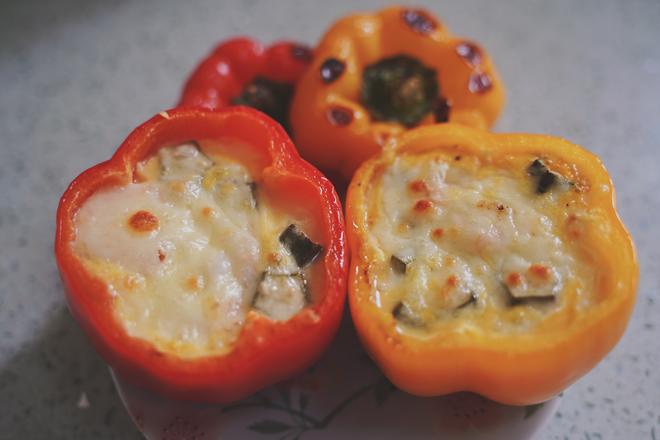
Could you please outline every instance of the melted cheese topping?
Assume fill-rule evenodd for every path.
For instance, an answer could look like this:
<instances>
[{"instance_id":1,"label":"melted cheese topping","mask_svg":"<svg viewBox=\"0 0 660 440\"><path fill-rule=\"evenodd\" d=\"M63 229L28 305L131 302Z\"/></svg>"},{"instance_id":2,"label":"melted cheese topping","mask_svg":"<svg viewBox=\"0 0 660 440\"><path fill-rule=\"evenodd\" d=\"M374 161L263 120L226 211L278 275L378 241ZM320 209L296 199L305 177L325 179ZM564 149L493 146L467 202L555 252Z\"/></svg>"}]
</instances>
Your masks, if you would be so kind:
<instances>
[{"instance_id":1,"label":"melted cheese topping","mask_svg":"<svg viewBox=\"0 0 660 440\"><path fill-rule=\"evenodd\" d=\"M150 341L160 350L184 356L194 356L227 351L236 339L252 307L274 320L287 320L307 305L307 294L298 280L305 280L306 271L299 268L290 252L278 239L280 233L292 222L291 217L270 205L267 198L259 197L257 185L245 166L227 157L214 153L203 154L194 143L160 149L157 155L137 165L136 171L140 181L123 186L101 189L88 199L76 216L77 238L73 245L87 267L107 283L113 296L114 313L130 335ZM279 283L263 284L266 272L281 274Z\"/></svg>"},{"instance_id":2,"label":"melted cheese topping","mask_svg":"<svg viewBox=\"0 0 660 440\"><path fill-rule=\"evenodd\" d=\"M551 190L539 194L528 167L536 158L503 158L499 164L487 163L476 157L451 157L438 152L430 154L398 156L389 167L380 170L366 195L369 201L370 253L375 258L369 268L372 298L378 306L393 313L401 331L423 332L450 328L454 331L520 332L539 327L551 316L566 308L587 307L596 300L592 292L595 281L595 271L572 234L579 229L580 218L585 214L579 191L559 175L550 176L555 181Z\"/></svg>"}]
</instances>

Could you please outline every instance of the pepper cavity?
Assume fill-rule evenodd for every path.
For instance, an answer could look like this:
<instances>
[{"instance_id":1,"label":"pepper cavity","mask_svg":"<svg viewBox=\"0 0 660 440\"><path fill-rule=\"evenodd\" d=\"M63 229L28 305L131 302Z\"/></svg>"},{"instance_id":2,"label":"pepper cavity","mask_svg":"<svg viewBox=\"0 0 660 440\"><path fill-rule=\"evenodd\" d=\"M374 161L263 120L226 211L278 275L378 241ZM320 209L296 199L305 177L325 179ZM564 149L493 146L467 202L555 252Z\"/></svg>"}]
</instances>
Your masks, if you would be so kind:
<instances>
[{"instance_id":1,"label":"pepper cavity","mask_svg":"<svg viewBox=\"0 0 660 440\"><path fill-rule=\"evenodd\" d=\"M293 86L290 84L270 80L266 78L258 76L251 81L245 86L240 94L232 99L232 104L249 106L265 113L278 122L289 132L289 126L288 115L293 93Z\"/></svg>"},{"instance_id":2,"label":"pepper cavity","mask_svg":"<svg viewBox=\"0 0 660 440\"><path fill-rule=\"evenodd\" d=\"M362 101L373 119L381 121L391 121L400 123L408 127L412 127L433 111L438 98L439 88L436 71L422 64L418 59L405 55L396 55L381 60L366 67L363 73L361 96Z\"/></svg>"}]
</instances>

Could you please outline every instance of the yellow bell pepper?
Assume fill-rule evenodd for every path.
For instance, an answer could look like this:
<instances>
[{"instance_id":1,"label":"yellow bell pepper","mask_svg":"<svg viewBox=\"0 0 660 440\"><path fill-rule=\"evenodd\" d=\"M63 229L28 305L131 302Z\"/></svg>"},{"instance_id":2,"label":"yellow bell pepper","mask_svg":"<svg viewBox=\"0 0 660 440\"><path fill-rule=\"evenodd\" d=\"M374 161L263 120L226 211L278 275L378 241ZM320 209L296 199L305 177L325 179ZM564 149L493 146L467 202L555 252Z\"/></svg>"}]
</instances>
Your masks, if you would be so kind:
<instances>
[{"instance_id":1,"label":"yellow bell pepper","mask_svg":"<svg viewBox=\"0 0 660 440\"><path fill-rule=\"evenodd\" d=\"M361 165L348 188L346 211L349 244L352 254L349 287L349 301L355 327L365 347L389 379L402 390L421 396L433 396L469 390L504 404L525 405L549 400L594 367L615 345L624 332L635 301L638 278L638 265L632 240L616 213L612 182L599 158L578 146L556 137L526 134L493 134L453 123L415 128L392 140L381 152ZM483 262L485 269L468 264L474 278L494 281L492 289L465 288L460 296L449 295L463 280L448 276L448 286L435 292L419 291L419 284L404 284L416 276L413 263L406 274L406 258L389 257L380 227L386 222L409 229L397 236L407 245L436 243L448 259ZM518 240L519 251L532 253L522 238L505 239L503 251L488 251L506 227L498 221L531 222L535 219L515 212L524 201L540 213L539 224L570 256L563 277L552 267L535 264L523 266L523 272L503 271L498 263L513 241ZM422 178L408 182L390 176L414 175L414 171L429 166L436 179L446 173L444 182L431 189ZM398 303L391 296L429 298L444 291L442 301L434 296L435 308L412 301ZM460 217L453 225L442 225L456 205L478 214ZM478 198L452 200L452 190L477 191ZM429 264L427 286L444 263ZM395 185L410 185L398 197L387 202ZM482 225L485 233L477 232L475 241L466 240L473 225ZM513 196L506 185L520 181L520 185ZM400 211L382 211L385 202ZM392 285L398 283L405 287L395 295ZM400 217L412 219L399 225L395 220ZM428 236L413 234L421 228ZM435 224L434 228L424 229L424 224ZM487 179L475 183L464 179Z\"/></svg>"}]
</instances>

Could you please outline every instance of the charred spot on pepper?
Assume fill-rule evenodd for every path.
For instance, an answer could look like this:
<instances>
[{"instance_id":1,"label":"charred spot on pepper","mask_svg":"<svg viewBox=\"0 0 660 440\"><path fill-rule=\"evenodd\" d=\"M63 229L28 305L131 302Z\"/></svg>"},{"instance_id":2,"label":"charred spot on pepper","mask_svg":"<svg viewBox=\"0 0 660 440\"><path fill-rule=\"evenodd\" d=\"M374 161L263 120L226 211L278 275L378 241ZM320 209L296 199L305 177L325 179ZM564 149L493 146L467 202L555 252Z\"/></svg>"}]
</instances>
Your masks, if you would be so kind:
<instances>
[{"instance_id":1,"label":"charred spot on pepper","mask_svg":"<svg viewBox=\"0 0 660 440\"><path fill-rule=\"evenodd\" d=\"M407 9L402 11L401 16L406 25L416 32L423 35L427 35L434 31L437 27L436 21L426 11L418 9Z\"/></svg>"},{"instance_id":2,"label":"charred spot on pepper","mask_svg":"<svg viewBox=\"0 0 660 440\"><path fill-rule=\"evenodd\" d=\"M395 55L381 60L366 67L363 72L361 100L374 120L397 122L407 127L412 127L433 111L439 92L439 86L436 71L426 66L415 58L405 55Z\"/></svg>"},{"instance_id":3,"label":"charred spot on pepper","mask_svg":"<svg viewBox=\"0 0 660 440\"><path fill-rule=\"evenodd\" d=\"M472 93L481 94L486 92L491 89L493 84L492 80L488 74L484 72L476 72L469 76L468 85L468 90Z\"/></svg>"},{"instance_id":4,"label":"charred spot on pepper","mask_svg":"<svg viewBox=\"0 0 660 440\"><path fill-rule=\"evenodd\" d=\"M346 67L344 62L336 58L328 58L321 64L320 69L320 75L323 82L327 84L333 82L339 78L343 73Z\"/></svg>"},{"instance_id":5,"label":"charred spot on pepper","mask_svg":"<svg viewBox=\"0 0 660 440\"><path fill-rule=\"evenodd\" d=\"M328 109L326 115L327 118L330 123L335 126L347 126L352 122L353 118L353 111L347 108L343 107L333 106Z\"/></svg>"},{"instance_id":6,"label":"charred spot on pepper","mask_svg":"<svg viewBox=\"0 0 660 440\"><path fill-rule=\"evenodd\" d=\"M467 41L463 41L456 46L456 53L468 63L472 66L476 66L482 63L482 52L480 48L475 44Z\"/></svg>"},{"instance_id":7,"label":"charred spot on pepper","mask_svg":"<svg viewBox=\"0 0 660 440\"><path fill-rule=\"evenodd\" d=\"M295 44L291 46L291 56L295 59L306 64L310 63L313 58L313 50L308 46L300 44Z\"/></svg>"},{"instance_id":8,"label":"charred spot on pepper","mask_svg":"<svg viewBox=\"0 0 660 440\"><path fill-rule=\"evenodd\" d=\"M233 98L231 102L235 105L245 105L256 109L266 114L278 122L289 132L289 123L288 118L289 110L293 94L293 85L286 83L273 81L263 77L257 76L244 87L240 95Z\"/></svg>"},{"instance_id":9,"label":"charred spot on pepper","mask_svg":"<svg viewBox=\"0 0 660 440\"><path fill-rule=\"evenodd\" d=\"M562 176L549 170L547 166L539 159L535 159L527 168L527 173L534 181L535 190L537 194L544 194L554 187L559 186L565 186L572 185L572 182L570 182Z\"/></svg>"},{"instance_id":10,"label":"charred spot on pepper","mask_svg":"<svg viewBox=\"0 0 660 440\"><path fill-rule=\"evenodd\" d=\"M401 301L396 305L392 311L392 314L395 319L403 324L407 325L411 327L415 327L419 328L425 326L423 319L412 310L405 302Z\"/></svg>"},{"instance_id":11,"label":"charred spot on pepper","mask_svg":"<svg viewBox=\"0 0 660 440\"><path fill-rule=\"evenodd\" d=\"M413 261L413 257L397 257L396 255L392 255L390 259L390 265L395 274L403 275L406 273L407 267Z\"/></svg>"},{"instance_id":12,"label":"charred spot on pepper","mask_svg":"<svg viewBox=\"0 0 660 440\"><path fill-rule=\"evenodd\" d=\"M323 246L314 242L294 224L290 224L281 234L279 237L279 241L290 251L294 258L298 267L302 268L314 262L323 251L324 250Z\"/></svg>"},{"instance_id":13,"label":"charred spot on pepper","mask_svg":"<svg viewBox=\"0 0 660 440\"><path fill-rule=\"evenodd\" d=\"M450 102L446 99L440 96L436 101L433 109L435 122L448 122L451 108Z\"/></svg>"}]
</instances>

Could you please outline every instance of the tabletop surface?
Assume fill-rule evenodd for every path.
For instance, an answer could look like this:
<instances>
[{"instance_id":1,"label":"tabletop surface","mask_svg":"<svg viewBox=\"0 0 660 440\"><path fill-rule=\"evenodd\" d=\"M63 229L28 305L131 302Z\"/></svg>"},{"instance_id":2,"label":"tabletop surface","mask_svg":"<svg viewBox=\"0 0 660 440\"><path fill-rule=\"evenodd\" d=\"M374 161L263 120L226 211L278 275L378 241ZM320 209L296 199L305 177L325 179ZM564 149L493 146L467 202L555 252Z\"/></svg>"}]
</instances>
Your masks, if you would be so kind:
<instances>
[{"instance_id":1,"label":"tabletop surface","mask_svg":"<svg viewBox=\"0 0 660 440\"><path fill-rule=\"evenodd\" d=\"M61 0L56 2L16 1L0 2L0 189L0 438L69 439L75 438L120 439L140 438L117 397L105 364L96 354L68 313L52 250L57 202L68 183L81 171L109 156L133 127L176 102L181 85L192 67L217 41L235 34L248 34L267 42L283 38L315 42L332 20L352 10L373 10L384 2L336 0L330 2L292 1L141 1ZM557 412L539 439L660 439L660 227L660 151L660 4L657 0L511 1L472 0L417 1L439 15L454 33L479 41L491 54L507 87L507 107L495 130L555 134L584 146L600 156L616 182L618 211L636 241L641 271L637 305L624 338L604 361L567 391Z\"/></svg>"}]
</instances>

